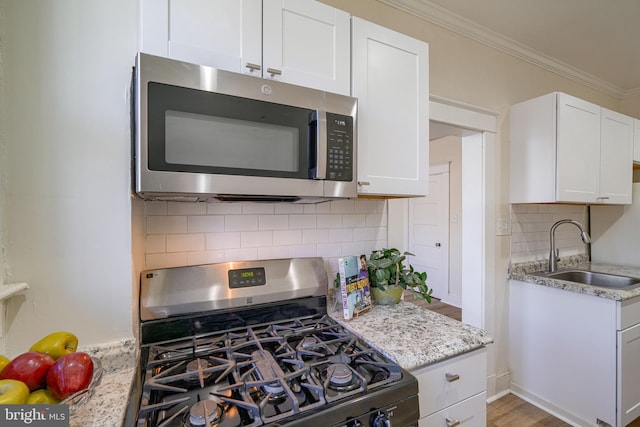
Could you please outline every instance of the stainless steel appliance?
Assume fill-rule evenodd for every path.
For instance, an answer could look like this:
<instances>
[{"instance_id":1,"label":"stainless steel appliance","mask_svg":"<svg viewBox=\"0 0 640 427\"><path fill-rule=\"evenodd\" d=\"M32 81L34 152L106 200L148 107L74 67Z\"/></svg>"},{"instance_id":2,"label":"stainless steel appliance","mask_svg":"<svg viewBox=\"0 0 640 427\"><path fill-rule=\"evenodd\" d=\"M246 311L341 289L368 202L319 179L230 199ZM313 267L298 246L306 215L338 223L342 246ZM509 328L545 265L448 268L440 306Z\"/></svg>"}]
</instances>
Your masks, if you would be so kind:
<instances>
[{"instance_id":1,"label":"stainless steel appliance","mask_svg":"<svg viewBox=\"0 0 640 427\"><path fill-rule=\"evenodd\" d=\"M271 200L297 202L316 202L334 198L356 198L356 120L357 102L354 98L155 56L139 53L137 57L134 78L135 142L135 192L145 199L203 201L228 200Z\"/></svg>"},{"instance_id":2,"label":"stainless steel appliance","mask_svg":"<svg viewBox=\"0 0 640 427\"><path fill-rule=\"evenodd\" d=\"M327 276L321 257L216 264L146 271L142 273L140 293L140 357L125 420L126 426L209 426L216 427L239 426L394 426L398 427L417 426L419 415L416 378L326 315Z\"/></svg>"}]
</instances>

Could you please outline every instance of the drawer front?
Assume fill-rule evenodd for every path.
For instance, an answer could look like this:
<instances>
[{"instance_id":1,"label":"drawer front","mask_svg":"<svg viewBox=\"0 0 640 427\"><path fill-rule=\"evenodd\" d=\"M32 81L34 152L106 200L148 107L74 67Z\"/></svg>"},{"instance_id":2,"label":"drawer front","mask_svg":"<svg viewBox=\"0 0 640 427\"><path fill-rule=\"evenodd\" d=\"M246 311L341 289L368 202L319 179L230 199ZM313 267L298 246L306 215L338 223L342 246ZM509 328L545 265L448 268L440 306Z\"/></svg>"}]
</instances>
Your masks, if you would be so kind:
<instances>
[{"instance_id":1,"label":"drawer front","mask_svg":"<svg viewBox=\"0 0 640 427\"><path fill-rule=\"evenodd\" d=\"M620 331L628 328L639 323L640 323L640 297L636 297L617 303L620 310L619 319L619 323L617 326L617 330Z\"/></svg>"},{"instance_id":2,"label":"drawer front","mask_svg":"<svg viewBox=\"0 0 640 427\"><path fill-rule=\"evenodd\" d=\"M429 415L486 390L487 368L486 348L482 348L444 361L415 370L411 372L418 379L419 389L420 413L422 417Z\"/></svg>"},{"instance_id":3,"label":"drawer front","mask_svg":"<svg viewBox=\"0 0 640 427\"><path fill-rule=\"evenodd\" d=\"M419 420L419 427L486 427L486 392L481 393L445 409L430 415Z\"/></svg>"}]
</instances>

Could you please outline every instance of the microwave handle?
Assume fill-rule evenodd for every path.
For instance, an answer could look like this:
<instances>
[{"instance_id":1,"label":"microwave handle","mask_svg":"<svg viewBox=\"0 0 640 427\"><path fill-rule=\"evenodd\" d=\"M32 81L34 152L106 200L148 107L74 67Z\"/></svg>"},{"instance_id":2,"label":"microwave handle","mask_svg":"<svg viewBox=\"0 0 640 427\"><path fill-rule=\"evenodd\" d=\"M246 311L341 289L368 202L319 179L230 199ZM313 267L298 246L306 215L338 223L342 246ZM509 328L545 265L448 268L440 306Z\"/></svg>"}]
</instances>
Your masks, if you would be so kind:
<instances>
[{"instance_id":1,"label":"microwave handle","mask_svg":"<svg viewBox=\"0 0 640 427\"><path fill-rule=\"evenodd\" d=\"M316 110L314 115L316 120L315 144L315 173L313 178L320 180L326 179L327 159L327 143L328 145L327 136L327 124L326 111L322 110Z\"/></svg>"}]
</instances>

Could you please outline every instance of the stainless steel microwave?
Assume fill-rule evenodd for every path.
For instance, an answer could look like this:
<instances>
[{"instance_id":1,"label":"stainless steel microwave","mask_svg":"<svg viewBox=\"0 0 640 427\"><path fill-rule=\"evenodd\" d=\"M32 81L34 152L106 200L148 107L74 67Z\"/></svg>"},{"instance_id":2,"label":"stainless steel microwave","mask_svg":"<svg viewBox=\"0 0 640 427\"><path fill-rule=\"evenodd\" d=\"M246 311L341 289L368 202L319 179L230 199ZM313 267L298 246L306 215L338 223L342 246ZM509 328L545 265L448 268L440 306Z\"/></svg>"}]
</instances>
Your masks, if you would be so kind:
<instances>
[{"instance_id":1,"label":"stainless steel microwave","mask_svg":"<svg viewBox=\"0 0 640 427\"><path fill-rule=\"evenodd\" d=\"M135 140L134 148L135 192L144 199L190 201L227 201L231 200L315 202L336 198L356 198L356 124L357 100L350 97L258 78L165 58L138 53L134 75L134 92Z\"/></svg>"}]
</instances>

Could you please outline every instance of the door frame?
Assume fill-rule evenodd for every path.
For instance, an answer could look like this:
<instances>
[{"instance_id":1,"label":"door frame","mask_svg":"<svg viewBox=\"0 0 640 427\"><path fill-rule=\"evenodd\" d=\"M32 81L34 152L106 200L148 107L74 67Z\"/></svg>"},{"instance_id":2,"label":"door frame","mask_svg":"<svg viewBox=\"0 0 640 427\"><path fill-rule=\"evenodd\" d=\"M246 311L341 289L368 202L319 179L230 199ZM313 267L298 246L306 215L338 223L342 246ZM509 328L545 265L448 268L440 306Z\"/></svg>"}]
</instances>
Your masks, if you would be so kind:
<instances>
[{"instance_id":1,"label":"door frame","mask_svg":"<svg viewBox=\"0 0 640 427\"><path fill-rule=\"evenodd\" d=\"M453 135L462 136L462 178L463 186L462 195L463 201L461 218L462 224L462 322L484 329L493 329L495 318L495 271L496 255L495 251L496 193L495 182L497 113L488 110L440 97L430 96L430 121L449 128ZM389 199L388 204L388 243L390 247L406 248L408 241L408 199Z\"/></svg>"}]
</instances>

